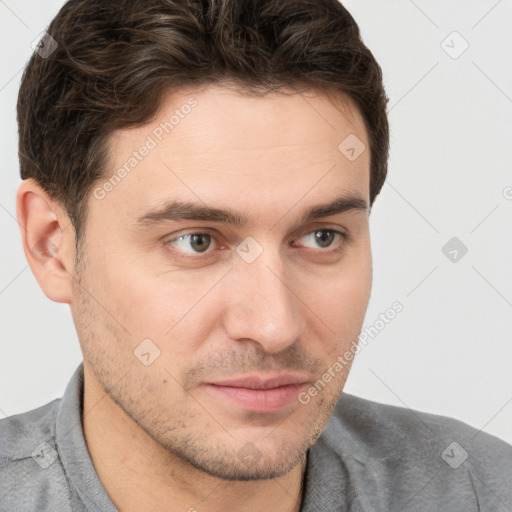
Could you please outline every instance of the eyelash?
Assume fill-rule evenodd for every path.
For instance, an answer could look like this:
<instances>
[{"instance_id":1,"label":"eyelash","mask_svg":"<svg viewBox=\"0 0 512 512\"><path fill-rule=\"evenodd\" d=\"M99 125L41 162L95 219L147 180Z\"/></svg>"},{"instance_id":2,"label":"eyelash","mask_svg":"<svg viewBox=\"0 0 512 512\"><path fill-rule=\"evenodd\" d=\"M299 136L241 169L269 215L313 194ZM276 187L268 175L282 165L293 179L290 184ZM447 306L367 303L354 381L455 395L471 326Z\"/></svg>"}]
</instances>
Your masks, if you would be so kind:
<instances>
[{"instance_id":1,"label":"eyelash","mask_svg":"<svg viewBox=\"0 0 512 512\"><path fill-rule=\"evenodd\" d=\"M323 228L321 229L315 229L303 234L299 239L307 235L319 232L326 232L333 233L340 236L342 243L334 249L328 249L330 248L323 249L319 248L319 252L326 254L334 254L341 251L344 247L346 242L350 241L350 238L348 234L335 229ZM217 236L208 230L204 231L193 231L181 234L171 239L165 241L165 246L171 247L171 243L176 241L179 239L194 235L207 235L212 237L218 243ZM209 255L214 251L211 251L209 246L205 253L196 253L196 256L192 256L178 249L170 248L171 252L178 253L182 258L195 260Z\"/></svg>"}]
</instances>

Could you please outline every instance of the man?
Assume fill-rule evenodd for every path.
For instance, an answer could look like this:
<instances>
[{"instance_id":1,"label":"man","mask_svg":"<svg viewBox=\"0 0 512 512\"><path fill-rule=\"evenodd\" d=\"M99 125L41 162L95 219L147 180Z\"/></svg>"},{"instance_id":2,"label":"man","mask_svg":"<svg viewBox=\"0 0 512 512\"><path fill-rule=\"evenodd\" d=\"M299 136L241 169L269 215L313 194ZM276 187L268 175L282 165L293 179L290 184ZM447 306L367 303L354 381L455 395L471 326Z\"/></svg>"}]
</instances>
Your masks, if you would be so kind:
<instances>
[{"instance_id":1,"label":"man","mask_svg":"<svg viewBox=\"0 0 512 512\"><path fill-rule=\"evenodd\" d=\"M61 400L1 421L2 485L1 510L168 511L509 510L511 504L512 446L455 420L374 403L342 393L356 348L371 290L372 264L368 222L370 210L386 178L388 146L387 101L378 64L360 39L358 27L348 12L335 0L256 2L228 0L217 2L71 0L58 13L24 72L18 103L22 184L18 193L18 214L26 257L45 295L70 306L84 358Z\"/></svg>"}]
</instances>

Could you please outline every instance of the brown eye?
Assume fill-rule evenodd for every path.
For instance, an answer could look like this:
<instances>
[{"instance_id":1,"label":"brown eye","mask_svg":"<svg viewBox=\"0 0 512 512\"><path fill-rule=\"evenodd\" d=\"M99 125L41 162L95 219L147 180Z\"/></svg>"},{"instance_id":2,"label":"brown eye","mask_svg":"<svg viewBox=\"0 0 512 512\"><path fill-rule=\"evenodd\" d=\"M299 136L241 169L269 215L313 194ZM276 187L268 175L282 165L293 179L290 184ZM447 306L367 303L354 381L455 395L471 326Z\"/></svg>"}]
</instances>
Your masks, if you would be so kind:
<instances>
[{"instance_id":1,"label":"brown eye","mask_svg":"<svg viewBox=\"0 0 512 512\"><path fill-rule=\"evenodd\" d=\"M210 233L190 233L188 234L181 235L167 242L167 244L172 246L185 253L205 253L211 245L213 237ZM192 249L191 251L186 249Z\"/></svg>"}]
</instances>

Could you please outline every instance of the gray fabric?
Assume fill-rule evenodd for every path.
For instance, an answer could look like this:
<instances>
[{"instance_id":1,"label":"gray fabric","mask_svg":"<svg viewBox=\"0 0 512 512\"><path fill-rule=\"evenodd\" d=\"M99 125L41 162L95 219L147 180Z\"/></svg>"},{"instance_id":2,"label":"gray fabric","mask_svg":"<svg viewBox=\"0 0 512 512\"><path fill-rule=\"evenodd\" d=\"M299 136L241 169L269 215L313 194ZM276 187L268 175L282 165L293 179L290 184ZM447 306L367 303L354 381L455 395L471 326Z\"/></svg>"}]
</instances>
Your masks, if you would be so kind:
<instances>
[{"instance_id":1,"label":"gray fabric","mask_svg":"<svg viewBox=\"0 0 512 512\"><path fill-rule=\"evenodd\" d=\"M452 419L373 402L343 393L325 430L315 445L309 450L304 485L302 512L381 511L512 512L512 447L499 439ZM85 442L81 421L83 382L83 364L79 364L63 397L26 413L0 420L0 512L117 511L94 470ZM41 443L46 443L41 450L34 452Z\"/></svg>"}]
</instances>

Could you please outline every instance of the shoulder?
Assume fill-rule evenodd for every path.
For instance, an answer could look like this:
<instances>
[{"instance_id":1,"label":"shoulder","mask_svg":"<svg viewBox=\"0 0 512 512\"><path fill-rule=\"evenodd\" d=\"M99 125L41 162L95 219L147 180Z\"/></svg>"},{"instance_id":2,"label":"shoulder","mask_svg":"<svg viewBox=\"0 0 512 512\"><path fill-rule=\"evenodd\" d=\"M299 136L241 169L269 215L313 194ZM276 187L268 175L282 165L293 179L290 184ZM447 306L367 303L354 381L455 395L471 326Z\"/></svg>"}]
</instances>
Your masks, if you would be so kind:
<instances>
[{"instance_id":1,"label":"shoulder","mask_svg":"<svg viewBox=\"0 0 512 512\"><path fill-rule=\"evenodd\" d=\"M55 439L55 422L61 399L56 399L48 404L24 413L11 416L0 420L0 479L2 483L1 489L0 510L46 510L45 505L53 492L59 493L63 500L68 493L67 486L62 485L65 480Z\"/></svg>"},{"instance_id":2,"label":"shoulder","mask_svg":"<svg viewBox=\"0 0 512 512\"><path fill-rule=\"evenodd\" d=\"M500 510L499 506L512 503L512 446L498 438L455 419L375 402L347 394L342 394L320 440L356 474L368 478L370 471L373 485L384 487L378 491L383 492L393 506L398 506L397 496L403 495L401 503L413 495L423 505L443 507L454 505L453 510L473 510L473 506L480 506L474 510Z\"/></svg>"},{"instance_id":3,"label":"shoulder","mask_svg":"<svg viewBox=\"0 0 512 512\"><path fill-rule=\"evenodd\" d=\"M7 417L0 421L0 457L2 462L30 457L36 447L35 443L43 438L46 440L55 438L55 420L61 399L57 399L47 404L27 412Z\"/></svg>"},{"instance_id":4,"label":"shoulder","mask_svg":"<svg viewBox=\"0 0 512 512\"><path fill-rule=\"evenodd\" d=\"M363 441L389 441L395 451L402 446L414 452L423 453L431 448L444 446L443 443L458 443L463 448L463 444L475 454L482 456L492 455L494 465L499 459L505 466L512 467L512 446L501 439L453 418L390 405L376 402L347 394L343 394L336 407L332 417L334 429L342 427L348 428ZM384 448L383 455L388 451Z\"/></svg>"}]
</instances>

